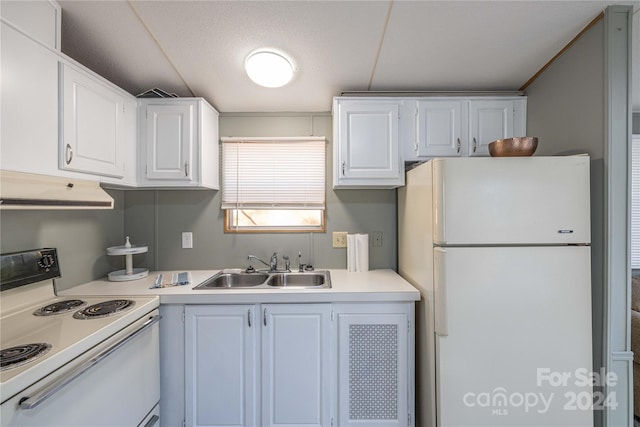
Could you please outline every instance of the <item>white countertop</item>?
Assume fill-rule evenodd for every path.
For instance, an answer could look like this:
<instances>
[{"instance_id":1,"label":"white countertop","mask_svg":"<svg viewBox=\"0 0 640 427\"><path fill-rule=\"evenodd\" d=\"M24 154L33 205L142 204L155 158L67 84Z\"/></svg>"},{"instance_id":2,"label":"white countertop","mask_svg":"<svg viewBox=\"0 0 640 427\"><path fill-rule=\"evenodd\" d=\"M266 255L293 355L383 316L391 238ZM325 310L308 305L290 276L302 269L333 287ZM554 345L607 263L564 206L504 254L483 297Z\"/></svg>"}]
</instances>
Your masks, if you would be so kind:
<instances>
[{"instance_id":1,"label":"white countertop","mask_svg":"<svg viewBox=\"0 0 640 427\"><path fill-rule=\"evenodd\" d=\"M112 282L106 278L79 285L60 292L60 296L90 296L94 295L107 296L160 296L160 304L217 304L274 303L333 302L370 302L415 301L420 299L419 291L411 285L394 271L389 269L360 272L348 272L343 269L330 269L332 288L324 289L290 289L285 288L267 289L239 289L235 288L219 289L193 290L193 288L221 270L191 270L192 283L188 285L149 289L154 283L158 274L162 273L166 279L178 271L160 271L150 272L148 277L132 281Z\"/></svg>"}]
</instances>

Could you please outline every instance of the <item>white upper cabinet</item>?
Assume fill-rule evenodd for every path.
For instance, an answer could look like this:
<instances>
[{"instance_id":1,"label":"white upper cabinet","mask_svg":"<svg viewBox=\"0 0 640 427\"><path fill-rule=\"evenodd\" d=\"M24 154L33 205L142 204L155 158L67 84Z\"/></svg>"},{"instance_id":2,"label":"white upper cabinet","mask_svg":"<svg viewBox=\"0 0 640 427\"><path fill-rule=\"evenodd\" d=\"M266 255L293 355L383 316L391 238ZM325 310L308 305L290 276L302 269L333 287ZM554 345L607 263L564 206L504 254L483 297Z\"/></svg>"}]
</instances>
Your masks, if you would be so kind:
<instances>
[{"instance_id":1,"label":"white upper cabinet","mask_svg":"<svg viewBox=\"0 0 640 427\"><path fill-rule=\"evenodd\" d=\"M33 0L31 1L4 1L0 2L0 14L3 20L26 34L33 39L51 49L60 51L61 29L61 8L55 1L47 0Z\"/></svg>"},{"instance_id":2,"label":"white upper cabinet","mask_svg":"<svg viewBox=\"0 0 640 427\"><path fill-rule=\"evenodd\" d=\"M415 128L416 136L414 148L417 156L462 156L462 142L464 138L462 134L462 122L466 120L465 102L460 100L420 100L416 101L416 124Z\"/></svg>"},{"instance_id":3,"label":"white upper cabinet","mask_svg":"<svg viewBox=\"0 0 640 427\"><path fill-rule=\"evenodd\" d=\"M0 47L1 97L0 155L1 169L53 175L58 175L58 59L56 54L4 22L1 23Z\"/></svg>"},{"instance_id":4,"label":"white upper cabinet","mask_svg":"<svg viewBox=\"0 0 640 427\"><path fill-rule=\"evenodd\" d=\"M54 49L43 39L49 34L51 41L59 38L56 32L59 10L54 2L37 1L33 2L2 2L1 61L2 83L1 169L93 180L125 186L135 185L135 172L137 104L134 97ZM27 30L33 30L36 34L28 34ZM5 19L6 15L12 18L11 22ZM39 37L38 29L43 31Z\"/></svg>"},{"instance_id":5,"label":"white upper cabinet","mask_svg":"<svg viewBox=\"0 0 640 427\"><path fill-rule=\"evenodd\" d=\"M435 157L452 157L489 156L488 144L497 139L526 135L526 97L518 96L505 96L501 97L449 97L419 98L408 101L402 123L408 130L406 139L402 141L403 161L412 161ZM413 114L409 114L413 102Z\"/></svg>"},{"instance_id":6,"label":"white upper cabinet","mask_svg":"<svg viewBox=\"0 0 640 427\"><path fill-rule=\"evenodd\" d=\"M140 142L139 187L183 187L219 189L219 169L218 162L219 156L218 139L218 112L202 98L172 98L168 99L140 99Z\"/></svg>"},{"instance_id":7,"label":"white upper cabinet","mask_svg":"<svg viewBox=\"0 0 640 427\"><path fill-rule=\"evenodd\" d=\"M335 97L333 104L333 143L334 147L333 168L333 188L394 188L404 185L404 161L420 161L435 157L489 156L488 144L497 139L518 136L526 136L526 96L497 96L434 96L412 97Z\"/></svg>"},{"instance_id":8,"label":"white upper cabinet","mask_svg":"<svg viewBox=\"0 0 640 427\"><path fill-rule=\"evenodd\" d=\"M404 171L400 154L400 109L403 102L390 98L340 98L334 100L333 112L334 116L334 159L333 163L334 177L333 188L394 188L404 184Z\"/></svg>"},{"instance_id":9,"label":"white upper cabinet","mask_svg":"<svg viewBox=\"0 0 640 427\"><path fill-rule=\"evenodd\" d=\"M125 124L124 117L127 106L127 97L117 89L86 72L61 62L60 67L60 124L60 169L121 178L124 177Z\"/></svg>"},{"instance_id":10,"label":"white upper cabinet","mask_svg":"<svg viewBox=\"0 0 640 427\"><path fill-rule=\"evenodd\" d=\"M499 139L516 136L524 136L524 130L519 129L516 135L514 126L516 113L515 102L513 99L505 99L501 100L471 100L469 104L469 132L468 136L469 148L469 156L489 156L488 144L493 141Z\"/></svg>"}]
</instances>

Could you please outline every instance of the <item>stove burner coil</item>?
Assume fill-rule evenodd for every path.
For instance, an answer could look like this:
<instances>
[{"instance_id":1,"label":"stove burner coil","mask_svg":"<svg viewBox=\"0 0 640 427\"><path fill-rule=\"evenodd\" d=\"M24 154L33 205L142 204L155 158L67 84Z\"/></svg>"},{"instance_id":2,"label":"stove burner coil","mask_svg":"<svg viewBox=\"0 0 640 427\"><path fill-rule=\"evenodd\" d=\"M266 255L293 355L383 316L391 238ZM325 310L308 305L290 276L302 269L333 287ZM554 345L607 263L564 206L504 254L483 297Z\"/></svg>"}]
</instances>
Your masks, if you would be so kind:
<instances>
[{"instance_id":1,"label":"stove burner coil","mask_svg":"<svg viewBox=\"0 0 640 427\"><path fill-rule=\"evenodd\" d=\"M76 319L92 319L110 316L132 308L135 304L135 302L131 300L110 300L94 304L74 313L73 317Z\"/></svg>"},{"instance_id":2,"label":"stove burner coil","mask_svg":"<svg viewBox=\"0 0 640 427\"><path fill-rule=\"evenodd\" d=\"M4 370L16 367L32 361L40 357L45 354L51 349L51 345L47 343L35 343L31 344L22 345L0 350L0 370Z\"/></svg>"},{"instance_id":3,"label":"stove burner coil","mask_svg":"<svg viewBox=\"0 0 640 427\"><path fill-rule=\"evenodd\" d=\"M34 315L39 316L47 316L65 313L86 305L86 302L76 299L71 300L67 300L56 302L40 308L33 313Z\"/></svg>"}]
</instances>

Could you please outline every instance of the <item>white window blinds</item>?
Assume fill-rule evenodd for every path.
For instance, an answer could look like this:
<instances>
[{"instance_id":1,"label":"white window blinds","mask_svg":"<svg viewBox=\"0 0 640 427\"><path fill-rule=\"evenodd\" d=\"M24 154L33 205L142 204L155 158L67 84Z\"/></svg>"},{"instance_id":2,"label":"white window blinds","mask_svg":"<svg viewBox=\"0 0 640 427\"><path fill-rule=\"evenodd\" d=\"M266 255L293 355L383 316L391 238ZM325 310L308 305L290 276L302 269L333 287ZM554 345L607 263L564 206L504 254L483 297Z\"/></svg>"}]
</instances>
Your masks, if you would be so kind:
<instances>
[{"instance_id":1,"label":"white window blinds","mask_svg":"<svg viewBox=\"0 0 640 427\"><path fill-rule=\"evenodd\" d=\"M326 143L324 137L306 137L302 138L222 138L222 209L325 209L325 161Z\"/></svg>"},{"instance_id":2,"label":"white window blinds","mask_svg":"<svg viewBox=\"0 0 640 427\"><path fill-rule=\"evenodd\" d=\"M640 134L634 134L632 137L632 150L631 193L632 191L631 204L631 268L636 269L640 269Z\"/></svg>"}]
</instances>

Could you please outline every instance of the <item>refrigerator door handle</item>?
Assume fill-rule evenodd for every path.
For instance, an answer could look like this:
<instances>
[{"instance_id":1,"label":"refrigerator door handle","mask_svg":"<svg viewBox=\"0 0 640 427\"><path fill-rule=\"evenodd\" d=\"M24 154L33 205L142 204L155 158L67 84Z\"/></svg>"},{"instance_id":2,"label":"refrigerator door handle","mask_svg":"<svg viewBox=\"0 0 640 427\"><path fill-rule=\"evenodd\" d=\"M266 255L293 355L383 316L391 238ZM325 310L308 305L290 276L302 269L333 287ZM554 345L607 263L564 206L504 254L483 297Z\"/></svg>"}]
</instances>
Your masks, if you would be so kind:
<instances>
[{"instance_id":1,"label":"refrigerator door handle","mask_svg":"<svg viewBox=\"0 0 640 427\"><path fill-rule=\"evenodd\" d=\"M435 320L434 325L434 329L437 336L448 336L447 308L446 270L446 264L445 260L446 256L446 249L438 248L434 250L434 314Z\"/></svg>"}]
</instances>

